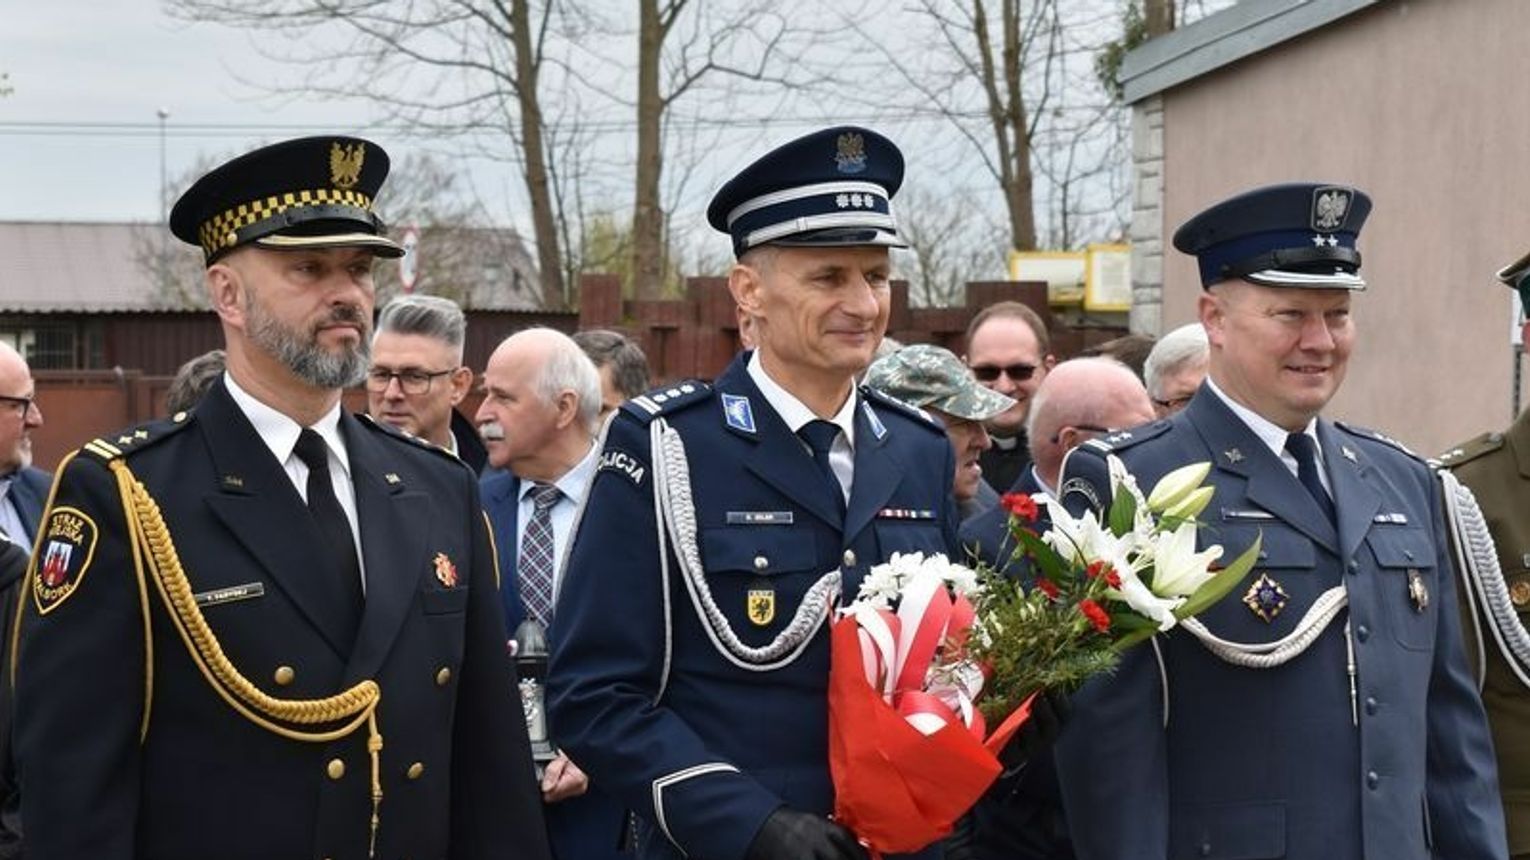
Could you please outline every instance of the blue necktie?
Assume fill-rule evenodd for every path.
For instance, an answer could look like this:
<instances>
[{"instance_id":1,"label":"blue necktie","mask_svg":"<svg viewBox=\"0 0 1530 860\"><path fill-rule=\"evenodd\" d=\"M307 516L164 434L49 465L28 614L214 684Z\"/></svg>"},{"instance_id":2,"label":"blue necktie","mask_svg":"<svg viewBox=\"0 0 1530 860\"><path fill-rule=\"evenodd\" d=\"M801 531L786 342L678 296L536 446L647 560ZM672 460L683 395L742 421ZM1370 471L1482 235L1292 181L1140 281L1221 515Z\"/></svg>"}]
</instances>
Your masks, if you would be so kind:
<instances>
[{"instance_id":1,"label":"blue necktie","mask_svg":"<svg viewBox=\"0 0 1530 860\"><path fill-rule=\"evenodd\" d=\"M807 423L796 432L807 443L812 452L813 458L831 490L841 515L845 510L845 501L843 489L830 464L829 456L832 445L840 433L840 428L831 422L819 418Z\"/></svg>"},{"instance_id":2,"label":"blue necktie","mask_svg":"<svg viewBox=\"0 0 1530 860\"><path fill-rule=\"evenodd\" d=\"M1285 446L1298 463L1298 479L1313 497L1329 521L1336 525L1336 513L1334 505L1321 480L1316 454L1316 446L1312 438L1304 433L1293 433L1288 435Z\"/></svg>"}]
</instances>

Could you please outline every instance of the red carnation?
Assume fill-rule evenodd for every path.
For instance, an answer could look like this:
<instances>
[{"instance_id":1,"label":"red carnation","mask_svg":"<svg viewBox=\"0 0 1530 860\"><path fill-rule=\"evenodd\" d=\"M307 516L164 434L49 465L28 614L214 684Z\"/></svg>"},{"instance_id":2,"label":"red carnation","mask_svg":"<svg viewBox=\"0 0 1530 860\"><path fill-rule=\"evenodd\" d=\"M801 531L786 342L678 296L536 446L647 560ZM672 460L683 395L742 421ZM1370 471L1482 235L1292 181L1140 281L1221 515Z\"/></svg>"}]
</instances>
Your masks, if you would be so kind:
<instances>
[{"instance_id":1,"label":"red carnation","mask_svg":"<svg viewBox=\"0 0 1530 860\"><path fill-rule=\"evenodd\" d=\"M1105 580L1110 588L1118 590L1121 588L1121 579L1118 573L1113 568L1106 573Z\"/></svg>"},{"instance_id":2,"label":"red carnation","mask_svg":"<svg viewBox=\"0 0 1530 860\"><path fill-rule=\"evenodd\" d=\"M1107 632L1110 626L1110 620L1108 614L1095 601L1086 598L1080 601L1078 605L1080 610L1098 632L1103 633Z\"/></svg>"},{"instance_id":3,"label":"red carnation","mask_svg":"<svg viewBox=\"0 0 1530 860\"><path fill-rule=\"evenodd\" d=\"M1037 503L1029 494L1021 493L1006 493L1001 498L1002 507L1013 516L1024 522L1035 522L1039 512Z\"/></svg>"},{"instance_id":4,"label":"red carnation","mask_svg":"<svg viewBox=\"0 0 1530 860\"><path fill-rule=\"evenodd\" d=\"M1059 590L1057 586L1045 577L1038 577L1036 584L1037 589L1041 591L1050 599L1056 599L1059 595Z\"/></svg>"},{"instance_id":5,"label":"red carnation","mask_svg":"<svg viewBox=\"0 0 1530 860\"><path fill-rule=\"evenodd\" d=\"M1086 567L1086 576L1091 579L1103 577L1104 581L1110 588L1119 589L1121 584L1120 576L1110 564L1103 560L1097 560Z\"/></svg>"}]
</instances>

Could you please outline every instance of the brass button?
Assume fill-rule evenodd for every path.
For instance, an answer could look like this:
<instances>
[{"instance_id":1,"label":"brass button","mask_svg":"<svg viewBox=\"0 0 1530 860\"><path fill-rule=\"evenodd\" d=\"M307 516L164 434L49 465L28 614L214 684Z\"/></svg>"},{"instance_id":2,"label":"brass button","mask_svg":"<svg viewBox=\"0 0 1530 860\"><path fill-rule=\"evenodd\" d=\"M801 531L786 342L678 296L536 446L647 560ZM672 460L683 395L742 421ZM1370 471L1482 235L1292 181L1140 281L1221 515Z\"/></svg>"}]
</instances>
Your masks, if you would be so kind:
<instances>
[{"instance_id":1,"label":"brass button","mask_svg":"<svg viewBox=\"0 0 1530 860\"><path fill-rule=\"evenodd\" d=\"M407 778L411 780L418 779L423 773L425 768L422 762L415 762L408 767L406 772Z\"/></svg>"},{"instance_id":2,"label":"brass button","mask_svg":"<svg viewBox=\"0 0 1530 860\"><path fill-rule=\"evenodd\" d=\"M435 681L438 686L445 686L450 682L452 671L447 667L441 667L435 675Z\"/></svg>"},{"instance_id":3,"label":"brass button","mask_svg":"<svg viewBox=\"0 0 1530 860\"><path fill-rule=\"evenodd\" d=\"M339 780L344 776L346 768L344 762L337 758L332 760L327 764L326 771L330 779L335 780Z\"/></svg>"},{"instance_id":4,"label":"brass button","mask_svg":"<svg viewBox=\"0 0 1530 860\"><path fill-rule=\"evenodd\" d=\"M273 674L274 681L279 685L284 686L291 684L295 677L295 672L293 668L289 666L284 665L278 667Z\"/></svg>"},{"instance_id":5,"label":"brass button","mask_svg":"<svg viewBox=\"0 0 1530 860\"><path fill-rule=\"evenodd\" d=\"M857 562L857 556L853 550L848 549L844 551L842 559L843 566L848 567L854 567Z\"/></svg>"},{"instance_id":6,"label":"brass button","mask_svg":"<svg viewBox=\"0 0 1530 860\"><path fill-rule=\"evenodd\" d=\"M767 557L763 555L757 555L753 561L754 568L758 571L763 571L767 569L769 565L769 562Z\"/></svg>"},{"instance_id":7,"label":"brass button","mask_svg":"<svg viewBox=\"0 0 1530 860\"><path fill-rule=\"evenodd\" d=\"M1517 607L1523 607L1530 604L1530 580L1521 579L1513 583L1510 587L1510 595L1512 603Z\"/></svg>"}]
</instances>

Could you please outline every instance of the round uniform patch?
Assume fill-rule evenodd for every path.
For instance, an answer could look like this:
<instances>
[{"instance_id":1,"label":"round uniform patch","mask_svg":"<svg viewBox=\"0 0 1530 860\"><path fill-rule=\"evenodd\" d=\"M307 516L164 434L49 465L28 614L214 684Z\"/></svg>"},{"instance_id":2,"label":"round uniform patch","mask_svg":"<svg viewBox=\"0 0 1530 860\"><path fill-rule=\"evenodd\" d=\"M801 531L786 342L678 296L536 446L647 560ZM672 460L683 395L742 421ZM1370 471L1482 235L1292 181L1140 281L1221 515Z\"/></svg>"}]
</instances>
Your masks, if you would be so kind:
<instances>
[{"instance_id":1,"label":"round uniform patch","mask_svg":"<svg viewBox=\"0 0 1530 860\"><path fill-rule=\"evenodd\" d=\"M40 614L46 614L66 600L79 586L93 558L98 538L98 527L88 515L76 508L66 507L53 508L43 529L40 548L32 566L32 582L34 599Z\"/></svg>"}]
</instances>

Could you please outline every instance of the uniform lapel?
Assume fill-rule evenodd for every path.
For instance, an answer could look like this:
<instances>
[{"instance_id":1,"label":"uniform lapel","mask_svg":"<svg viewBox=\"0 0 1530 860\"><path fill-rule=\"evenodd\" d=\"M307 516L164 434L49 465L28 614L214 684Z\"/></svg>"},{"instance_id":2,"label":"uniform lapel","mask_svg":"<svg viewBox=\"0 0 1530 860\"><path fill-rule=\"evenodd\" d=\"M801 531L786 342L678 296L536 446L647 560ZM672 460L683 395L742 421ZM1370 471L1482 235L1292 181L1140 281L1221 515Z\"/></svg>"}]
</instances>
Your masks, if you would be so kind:
<instances>
[{"instance_id":1,"label":"uniform lapel","mask_svg":"<svg viewBox=\"0 0 1530 860\"><path fill-rule=\"evenodd\" d=\"M1245 494L1247 499L1299 530L1331 551L1337 551L1337 537L1334 528L1300 482L1260 438L1210 390L1203 387L1186 409L1186 417L1203 438L1219 471L1237 475L1246 481ZM1233 501L1219 488L1212 505L1225 506Z\"/></svg>"},{"instance_id":2,"label":"uniform lapel","mask_svg":"<svg viewBox=\"0 0 1530 860\"><path fill-rule=\"evenodd\" d=\"M717 401L718 417L731 432L754 440L757 444L745 459L745 466L759 478L827 523L837 528L842 524L839 506L828 493L827 483L801 439L791 431L749 378L745 364L737 360L717 382L719 394ZM752 432L728 422L724 394L745 397L749 402L754 428ZM692 462L693 471L698 464Z\"/></svg>"},{"instance_id":3,"label":"uniform lapel","mask_svg":"<svg viewBox=\"0 0 1530 860\"><path fill-rule=\"evenodd\" d=\"M199 405L196 418L213 460L217 490L207 496L207 504L215 515L285 593L299 611L342 659L351 652L351 643L338 641L333 636L348 612L335 602L336 590L325 588L317 578L324 573L317 568L321 539L306 506L285 471L230 396L220 378ZM189 567L187 573L194 585L197 571ZM183 557L194 565L193 555L183 551ZM221 559L203 559L202 563L221 563Z\"/></svg>"},{"instance_id":4,"label":"uniform lapel","mask_svg":"<svg viewBox=\"0 0 1530 860\"><path fill-rule=\"evenodd\" d=\"M412 492L398 474L390 471L392 465L372 433L361 426L355 417L342 411L341 426L347 444L356 499L367 585L365 608L347 674L348 683L375 675L388 651L424 577L431 573L427 535L431 532L429 500L423 492ZM452 558L454 564L466 561Z\"/></svg>"},{"instance_id":5,"label":"uniform lapel","mask_svg":"<svg viewBox=\"0 0 1530 860\"><path fill-rule=\"evenodd\" d=\"M1351 559L1364 538L1382 504L1382 494L1374 485L1375 478L1369 463L1362 459L1358 446L1346 444L1335 432L1330 422L1319 420L1318 425L1318 436L1333 493L1338 520L1338 534L1341 559Z\"/></svg>"},{"instance_id":6,"label":"uniform lapel","mask_svg":"<svg viewBox=\"0 0 1530 860\"><path fill-rule=\"evenodd\" d=\"M847 509L844 538L847 544L869 524L877 512L882 509L903 479L904 471L903 466L886 446L889 430L879 423L873 426L866 412L871 408L864 398L855 410L856 429L855 466L851 492Z\"/></svg>"}]
</instances>

